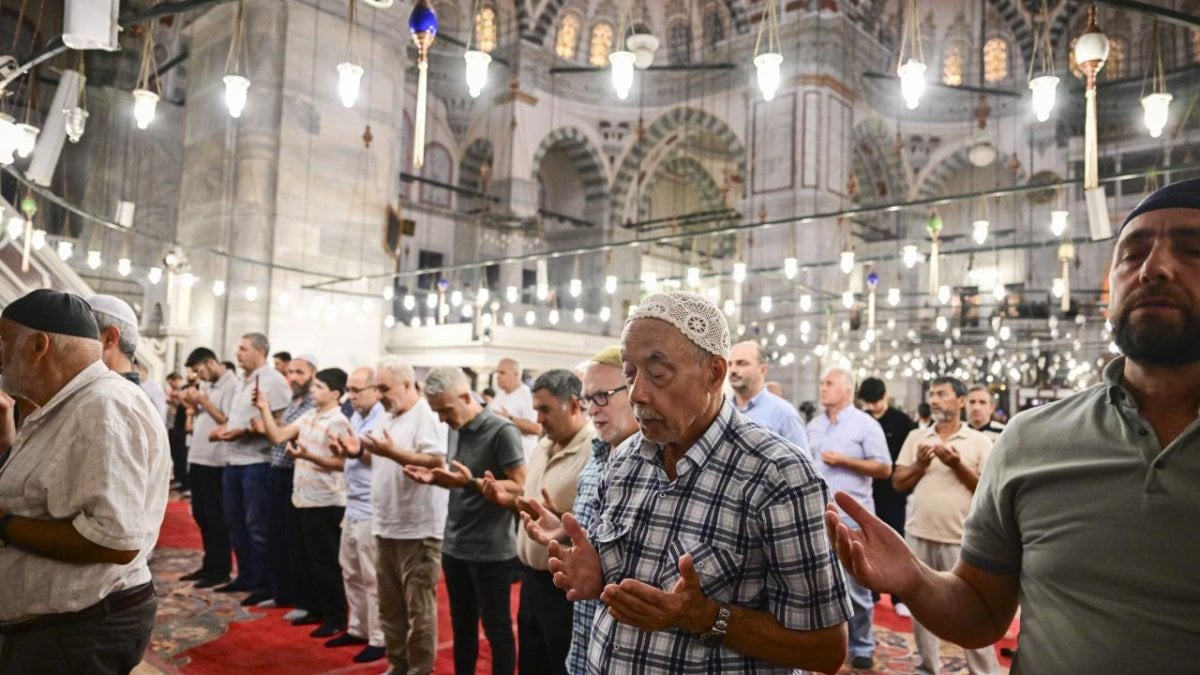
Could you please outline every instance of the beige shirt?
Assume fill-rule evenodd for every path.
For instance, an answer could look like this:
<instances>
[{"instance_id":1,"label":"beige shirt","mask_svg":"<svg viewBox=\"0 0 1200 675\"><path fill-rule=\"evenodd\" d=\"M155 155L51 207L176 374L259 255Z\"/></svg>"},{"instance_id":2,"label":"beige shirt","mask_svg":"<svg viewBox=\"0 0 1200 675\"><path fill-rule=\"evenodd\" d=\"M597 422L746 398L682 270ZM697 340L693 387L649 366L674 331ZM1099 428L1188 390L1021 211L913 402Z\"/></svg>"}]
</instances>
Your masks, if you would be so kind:
<instances>
[{"instance_id":1,"label":"beige shirt","mask_svg":"<svg viewBox=\"0 0 1200 675\"><path fill-rule=\"evenodd\" d=\"M905 525L905 533L938 543L960 544L963 534L963 525L968 514L973 494L949 467L935 457L916 485L909 500L909 510ZM957 432L943 443L958 451L963 463L981 474L993 444L988 437L962 423ZM934 427L913 430L907 437L896 461L897 467L916 464L918 446L924 443L936 443L941 441Z\"/></svg>"},{"instance_id":2,"label":"beige shirt","mask_svg":"<svg viewBox=\"0 0 1200 675\"><path fill-rule=\"evenodd\" d=\"M566 446L550 457L549 452L554 442L547 437L542 438L533 450L524 485L524 496L531 499L543 500L542 489L546 490L551 496L556 506L565 511L571 511L575 500L579 474L593 455L592 441L596 435L594 427L589 419ZM523 527L519 527L517 538L518 558L525 564L535 569L544 571L548 570L548 548L529 538Z\"/></svg>"},{"instance_id":3,"label":"beige shirt","mask_svg":"<svg viewBox=\"0 0 1200 675\"><path fill-rule=\"evenodd\" d=\"M87 540L112 550L139 551L131 564L80 564L55 561L11 546L0 547L0 622L9 622L44 614L76 611L92 605L114 592L138 586L152 580L147 559L156 542L168 499L170 458L166 429L156 409L138 386L111 372L99 361L84 369L23 422L7 461L0 468L0 510L33 519L67 521Z\"/></svg>"},{"instance_id":4,"label":"beige shirt","mask_svg":"<svg viewBox=\"0 0 1200 675\"><path fill-rule=\"evenodd\" d=\"M297 459L294 468L292 503L296 508L345 507L347 502L347 486L343 470L330 471L309 460ZM324 458L330 458L334 456L330 447L335 437L347 435L351 432L349 422L338 405L324 412L308 411L298 421L299 431L296 443L312 454Z\"/></svg>"}]
</instances>

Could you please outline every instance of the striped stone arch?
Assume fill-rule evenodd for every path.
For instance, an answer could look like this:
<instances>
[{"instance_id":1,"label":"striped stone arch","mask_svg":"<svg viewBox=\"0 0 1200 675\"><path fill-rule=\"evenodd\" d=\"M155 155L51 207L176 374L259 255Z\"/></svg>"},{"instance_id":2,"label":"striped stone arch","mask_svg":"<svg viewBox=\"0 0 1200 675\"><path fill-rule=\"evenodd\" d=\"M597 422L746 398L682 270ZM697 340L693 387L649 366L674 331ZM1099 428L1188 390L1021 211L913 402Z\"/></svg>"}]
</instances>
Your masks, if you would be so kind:
<instances>
[{"instance_id":1,"label":"striped stone arch","mask_svg":"<svg viewBox=\"0 0 1200 675\"><path fill-rule=\"evenodd\" d=\"M670 175L681 177L690 187L698 191L705 210L715 210L724 207L723 197L720 187L709 172L695 159L676 151L656 166L653 173L646 182L646 187L642 194L638 216L641 221L650 217L651 197L657 182Z\"/></svg>"},{"instance_id":2,"label":"striped stone arch","mask_svg":"<svg viewBox=\"0 0 1200 675\"><path fill-rule=\"evenodd\" d=\"M542 8L533 24L524 35L527 40L539 45L544 45L546 37L553 33L553 29L560 13L569 0L548 0ZM746 33L750 27L747 9L748 0L721 0L728 10L733 30L737 33ZM618 16L595 18L608 18L615 26ZM658 35L661 41L666 42L666 35ZM519 5L524 4L523 0L515 0Z\"/></svg>"},{"instance_id":3,"label":"striped stone arch","mask_svg":"<svg viewBox=\"0 0 1200 675\"><path fill-rule=\"evenodd\" d=\"M532 158L532 178L536 183L542 160L549 151L560 146L564 148L581 177L586 200L589 204L605 199L607 195L607 183L606 164L604 158L582 131L574 127L562 127L550 132L539 144Z\"/></svg>"},{"instance_id":4,"label":"striped stone arch","mask_svg":"<svg viewBox=\"0 0 1200 675\"><path fill-rule=\"evenodd\" d=\"M467 148L459 164L459 187L463 189L478 192L483 189L482 168L485 164L491 164L494 158L494 150L491 142L483 138L476 138ZM479 199L465 194L460 194L458 202L460 209L467 210L480 208Z\"/></svg>"},{"instance_id":5,"label":"striped stone arch","mask_svg":"<svg viewBox=\"0 0 1200 675\"><path fill-rule=\"evenodd\" d=\"M625 209L635 182L640 183L654 170L652 152L661 145L674 145L692 133L707 132L720 139L728 153L728 158L736 164L738 176L746 177L746 150L740 139L725 122L709 113L692 107L677 107L665 113L647 127L644 133L623 155L613 180L611 206L613 223L623 223Z\"/></svg>"},{"instance_id":6,"label":"striped stone arch","mask_svg":"<svg viewBox=\"0 0 1200 675\"><path fill-rule=\"evenodd\" d=\"M1040 13L1040 2L1031 3L1026 0L990 0L990 4L1001 17L1016 43L1022 56L1022 63L1028 64L1032 54L1034 39L1034 26L1030 19ZM1029 3L1038 7L1030 14L1028 8ZM994 32L995 26L989 26L989 33Z\"/></svg>"},{"instance_id":7,"label":"striped stone arch","mask_svg":"<svg viewBox=\"0 0 1200 675\"><path fill-rule=\"evenodd\" d=\"M858 184L858 202L863 204L902 200L907 197L909 189L909 171L901 153L896 149L894 132L880 119L873 117L865 120L854 128L853 137L852 167Z\"/></svg>"},{"instance_id":8,"label":"striped stone arch","mask_svg":"<svg viewBox=\"0 0 1200 675\"><path fill-rule=\"evenodd\" d=\"M940 161L926 173L917 187L916 200L936 198L944 195L947 184L952 177L964 171L969 171L974 169L967 156L966 149L962 148Z\"/></svg>"}]
</instances>

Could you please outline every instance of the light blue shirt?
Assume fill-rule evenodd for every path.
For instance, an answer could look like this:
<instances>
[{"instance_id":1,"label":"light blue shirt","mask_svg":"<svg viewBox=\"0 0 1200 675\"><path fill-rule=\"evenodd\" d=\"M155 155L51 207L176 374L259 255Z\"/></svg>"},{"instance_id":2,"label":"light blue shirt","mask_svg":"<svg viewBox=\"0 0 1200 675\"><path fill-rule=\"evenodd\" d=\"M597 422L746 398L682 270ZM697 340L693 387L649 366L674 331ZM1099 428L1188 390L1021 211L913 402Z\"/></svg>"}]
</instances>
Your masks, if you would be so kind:
<instances>
[{"instance_id":1,"label":"light blue shirt","mask_svg":"<svg viewBox=\"0 0 1200 675\"><path fill-rule=\"evenodd\" d=\"M836 414L836 422L831 423L828 414L824 411L810 422L807 428L811 454L815 465L827 481L831 492L844 491L852 496L870 512L874 509L871 477L845 467L833 467L826 464L821 457L825 451L834 451L852 459L877 461L891 466L892 462L883 430L877 420L870 415L850 405Z\"/></svg>"},{"instance_id":2,"label":"light blue shirt","mask_svg":"<svg viewBox=\"0 0 1200 675\"><path fill-rule=\"evenodd\" d=\"M745 408L738 407L734 398L734 406L737 410L754 422L779 435L807 452L808 448L808 437L802 420L796 408L786 401L763 388L760 392L749 400Z\"/></svg>"},{"instance_id":3,"label":"light blue shirt","mask_svg":"<svg viewBox=\"0 0 1200 675\"><path fill-rule=\"evenodd\" d=\"M372 519L371 494L372 473L371 464L355 459L348 458L343 468L347 485L347 499L346 516L349 521L355 522ZM356 410L350 419L351 430L360 438L377 427L380 421L386 417L382 404L377 402L365 418Z\"/></svg>"}]
</instances>

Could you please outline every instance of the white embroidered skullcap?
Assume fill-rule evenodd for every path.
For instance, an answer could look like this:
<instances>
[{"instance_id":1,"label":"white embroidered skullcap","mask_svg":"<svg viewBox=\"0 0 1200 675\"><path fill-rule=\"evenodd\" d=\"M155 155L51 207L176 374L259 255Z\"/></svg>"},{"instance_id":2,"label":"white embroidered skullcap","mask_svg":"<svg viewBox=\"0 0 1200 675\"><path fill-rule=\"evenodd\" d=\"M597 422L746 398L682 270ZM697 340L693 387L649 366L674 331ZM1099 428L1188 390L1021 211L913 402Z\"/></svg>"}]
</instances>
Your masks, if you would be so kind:
<instances>
[{"instance_id":1,"label":"white embroidered skullcap","mask_svg":"<svg viewBox=\"0 0 1200 675\"><path fill-rule=\"evenodd\" d=\"M319 362L316 356L310 353L305 353L293 357L293 360L300 360L309 363L314 370L320 370Z\"/></svg>"},{"instance_id":2,"label":"white embroidered skullcap","mask_svg":"<svg viewBox=\"0 0 1200 675\"><path fill-rule=\"evenodd\" d=\"M666 321L679 330L685 337L708 353L727 358L731 342L730 334L725 317L715 305L702 295L679 291L648 295L631 315L626 323L626 330L634 320L651 318Z\"/></svg>"}]
</instances>

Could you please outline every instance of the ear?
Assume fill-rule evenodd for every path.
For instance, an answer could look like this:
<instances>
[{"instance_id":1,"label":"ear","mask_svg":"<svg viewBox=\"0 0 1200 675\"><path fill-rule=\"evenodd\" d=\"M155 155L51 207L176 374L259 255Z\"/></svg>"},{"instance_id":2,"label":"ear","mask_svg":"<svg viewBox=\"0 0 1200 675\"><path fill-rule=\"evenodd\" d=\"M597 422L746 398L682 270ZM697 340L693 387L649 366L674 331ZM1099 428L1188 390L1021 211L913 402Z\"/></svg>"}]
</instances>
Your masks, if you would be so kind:
<instances>
[{"instance_id":1,"label":"ear","mask_svg":"<svg viewBox=\"0 0 1200 675\"><path fill-rule=\"evenodd\" d=\"M51 345L51 340L49 335L42 332L32 334L29 343L32 349L32 361L39 361L48 355Z\"/></svg>"},{"instance_id":2,"label":"ear","mask_svg":"<svg viewBox=\"0 0 1200 675\"><path fill-rule=\"evenodd\" d=\"M117 344L119 341L119 330L114 326L108 326L101 331L100 340L102 344L102 348L106 350L111 346Z\"/></svg>"},{"instance_id":3,"label":"ear","mask_svg":"<svg viewBox=\"0 0 1200 675\"><path fill-rule=\"evenodd\" d=\"M709 360L707 368L707 375L709 379L709 389L714 392L720 390L723 386L727 376L729 363L725 357L713 355Z\"/></svg>"}]
</instances>

